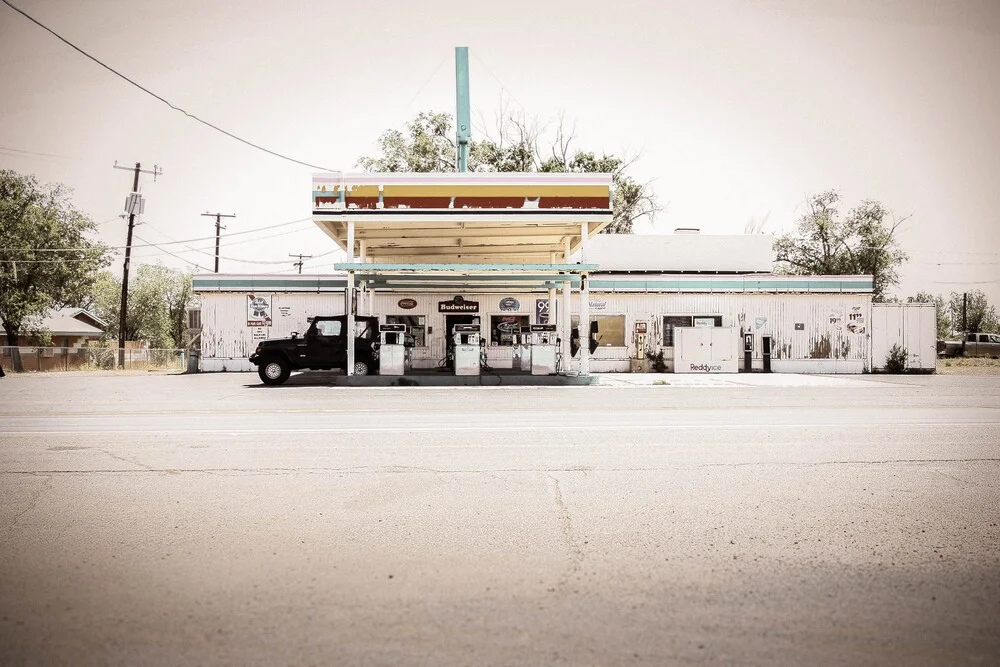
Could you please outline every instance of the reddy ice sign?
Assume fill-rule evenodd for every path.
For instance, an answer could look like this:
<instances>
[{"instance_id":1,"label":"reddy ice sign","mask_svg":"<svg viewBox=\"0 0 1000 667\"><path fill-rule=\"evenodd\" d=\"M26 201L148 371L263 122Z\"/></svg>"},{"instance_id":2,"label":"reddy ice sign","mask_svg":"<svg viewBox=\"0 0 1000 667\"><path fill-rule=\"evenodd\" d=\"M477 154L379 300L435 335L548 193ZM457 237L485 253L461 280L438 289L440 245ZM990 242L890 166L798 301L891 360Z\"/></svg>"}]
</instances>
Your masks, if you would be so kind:
<instances>
[{"instance_id":1,"label":"reddy ice sign","mask_svg":"<svg viewBox=\"0 0 1000 667\"><path fill-rule=\"evenodd\" d=\"M271 297L268 295L261 295L247 294L247 327L254 327L271 326L272 322L271 311Z\"/></svg>"}]
</instances>

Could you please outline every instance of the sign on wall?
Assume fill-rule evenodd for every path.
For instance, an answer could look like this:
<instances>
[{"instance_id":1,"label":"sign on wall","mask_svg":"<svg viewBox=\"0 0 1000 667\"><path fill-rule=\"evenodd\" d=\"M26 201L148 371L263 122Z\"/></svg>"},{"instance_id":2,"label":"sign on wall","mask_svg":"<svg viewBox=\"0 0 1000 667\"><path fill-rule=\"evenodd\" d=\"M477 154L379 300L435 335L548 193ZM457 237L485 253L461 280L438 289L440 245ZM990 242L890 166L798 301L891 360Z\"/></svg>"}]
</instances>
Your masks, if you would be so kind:
<instances>
[{"instance_id":1,"label":"sign on wall","mask_svg":"<svg viewBox=\"0 0 1000 667\"><path fill-rule=\"evenodd\" d=\"M501 312L519 311L520 307L520 303L516 298L512 297L504 297L499 303L499 308Z\"/></svg>"},{"instance_id":2,"label":"sign on wall","mask_svg":"<svg viewBox=\"0 0 1000 667\"><path fill-rule=\"evenodd\" d=\"M417 305L417 301L412 298L402 298L397 303L398 307L402 309L407 309L407 310L415 308Z\"/></svg>"},{"instance_id":3,"label":"sign on wall","mask_svg":"<svg viewBox=\"0 0 1000 667\"><path fill-rule=\"evenodd\" d=\"M693 322L694 327L715 327L715 321L713 317L694 317Z\"/></svg>"},{"instance_id":4,"label":"sign on wall","mask_svg":"<svg viewBox=\"0 0 1000 667\"><path fill-rule=\"evenodd\" d=\"M473 313L479 311L479 303L475 301L467 301L462 297L457 295L450 301L445 301L439 302L439 312L444 313Z\"/></svg>"},{"instance_id":5,"label":"sign on wall","mask_svg":"<svg viewBox=\"0 0 1000 667\"><path fill-rule=\"evenodd\" d=\"M256 341L265 340L267 339L267 329L264 327L253 327L252 332L252 340Z\"/></svg>"},{"instance_id":6,"label":"sign on wall","mask_svg":"<svg viewBox=\"0 0 1000 667\"><path fill-rule=\"evenodd\" d=\"M539 324L548 324L549 322L550 305L548 299L536 299L536 308L535 306L536 322Z\"/></svg>"},{"instance_id":7,"label":"sign on wall","mask_svg":"<svg viewBox=\"0 0 1000 667\"><path fill-rule=\"evenodd\" d=\"M853 307L848 315L847 329L849 333L860 334L866 333L866 321L864 312L860 306Z\"/></svg>"},{"instance_id":8,"label":"sign on wall","mask_svg":"<svg viewBox=\"0 0 1000 667\"><path fill-rule=\"evenodd\" d=\"M271 326L272 322L271 309L271 299L270 295L261 295L247 294L247 327L264 327Z\"/></svg>"}]
</instances>

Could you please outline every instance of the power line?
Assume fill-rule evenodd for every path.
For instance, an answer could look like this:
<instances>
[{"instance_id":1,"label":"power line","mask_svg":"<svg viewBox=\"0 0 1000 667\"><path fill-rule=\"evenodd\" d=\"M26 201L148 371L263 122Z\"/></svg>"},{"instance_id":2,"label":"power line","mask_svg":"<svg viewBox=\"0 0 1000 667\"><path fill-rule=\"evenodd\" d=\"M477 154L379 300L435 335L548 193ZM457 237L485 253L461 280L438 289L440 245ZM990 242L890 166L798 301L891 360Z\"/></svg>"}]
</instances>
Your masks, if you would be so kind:
<instances>
[{"instance_id":1,"label":"power line","mask_svg":"<svg viewBox=\"0 0 1000 667\"><path fill-rule=\"evenodd\" d=\"M244 144L279 158L295 163L324 171L338 171L295 159L263 147L240 137L213 124L177 106L131 79L69 41L28 14L7 0L0 1L81 54L122 79L168 106L172 109L181 113L204 125Z\"/></svg>"},{"instance_id":2,"label":"power line","mask_svg":"<svg viewBox=\"0 0 1000 667\"><path fill-rule=\"evenodd\" d=\"M208 272L211 270L198 264L188 259L174 253L168 250L161 248L155 244L147 242L136 234L136 238L148 244L158 248L163 252L176 258L181 260L190 265Z\"/></svg>"},{"instance_id":3,"label":"power line","mask_svg":"<svg viewBox=\"0 0 1000 667\"><path fill-rule=\"evenodd\" d=\"M227 234L222 235L223 238L240 235L302 223L307 221L311 221L312 217L306 217L298 220ZM52 252L83 251L90 250L90 248L63 248L59 249L33 248L6 248L4 252L18 251L19 252ZM184 244L194 242L209 240L215 240L213 236L166 242L158 245L165 245ZM107 250L123 250L126 246L111 246L104 248ZM133 245L132 248L150 247L149 246L137 245ZM257 239L252 239L247 241L259 240L271 237L261 237ZM284 234L276 234L275 236L279 236ZM235 242L231 245L238 245Z\"/></svg>"},{"instance_id":4,"label":"power line","mask_svg":"<svg viewBox=\"0 0 1000 667\"><path fill-rule=\"evenodd\" d=\"M228 244L229 247L247 243L251 243L272 238L308 231L308 229L299 229L243 240ZM250 260L220 255L220 259L245 263L266 263L285 264L285 261L265 262L261 260ZM196 252L212 257L215 253L209 252L212 248L195 248L186 244L185 247L189 250L178 250L177 253ZM167 234L163 233L160 229L147 222L147 226L165 238L170 238ZM164 242L160 245L164 245L168 242ZM173 241L168 241L171 243L176 243Z\"/></svg>"},{"instance_id":5,"label":"power line","mask_svg":"<svg viewBox=\"0 0 1000 667\"><path fill-rule=\"evenodd\" d=\"M0 151L7 151L51 158L64 159L73 159L66 156L45 153L25 150L6 146L0 146Z\"/></svg>"}]
</instances>

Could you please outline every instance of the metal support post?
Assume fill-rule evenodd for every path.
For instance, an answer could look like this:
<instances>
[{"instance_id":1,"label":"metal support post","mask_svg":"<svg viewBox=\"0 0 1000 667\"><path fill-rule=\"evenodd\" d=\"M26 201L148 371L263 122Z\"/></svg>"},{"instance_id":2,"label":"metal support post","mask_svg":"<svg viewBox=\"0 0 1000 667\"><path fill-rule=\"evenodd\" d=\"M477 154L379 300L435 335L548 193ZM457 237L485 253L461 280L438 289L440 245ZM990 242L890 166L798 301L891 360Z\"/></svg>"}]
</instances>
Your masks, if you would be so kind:
<instances>
[{"instance_id":1,"label":"metal support post","mask_svg":"<svg viewBox=\"0 0 1000 667\"><path fill-rule=\"evenodd\" d=\"M347 233L346 244L347 258L348 262L353 263L355 262L355 223L352 221L348 221L347 226Z\"/></svg>"},{"instance_id":2,"label":"metal support post","mask_svg":"<svg viewBox=\"0 0 1000 667\"><path fill-rule=\"evenodd\" d=\"M457 148L456 163L456 172L467 172L468 168L471 133L471 123L469 77L468 47L456 47L455 51L456 63L456 144Z\"/></svg>"},{"instance_id":3,"label":"metal support post","mask_svg":"<svg viewBox=\"0 0 1000 667\"><path fill-rule=\"evenodd\" d=\"M567 373L571 356L570 340L571 334L571 282L567 280L563 282L562 307L558 315L559 316L558 325L561 332L561 351L563 363L561 371L564 375Z\"/></svg>"},{"instance_id":4,"label":"metal support post","mask_svg":"<svg viewBox=\"0 0 1000 667\"><path fill-rule=\"evenodd\" d=\"M346 331L345 332L347 348L347 362L346 375L350 376L354 376L355 356L355 328L354 305L354 271L348 271L345 294Z\"/></svg>"},{"instance_id":5,"label":"metal support post","mask_svg":"<svg viewBox=\"0 0 1000 667\"><path fill-rule=\"evenodd\" d=\"M580 306L579 327L581 344L580 349L581 358L579 375L584 377L589 376L590 354L589 348L590 328L589 305L589 277L585 272L581 276Z\"/></svg>"}]
</instances>

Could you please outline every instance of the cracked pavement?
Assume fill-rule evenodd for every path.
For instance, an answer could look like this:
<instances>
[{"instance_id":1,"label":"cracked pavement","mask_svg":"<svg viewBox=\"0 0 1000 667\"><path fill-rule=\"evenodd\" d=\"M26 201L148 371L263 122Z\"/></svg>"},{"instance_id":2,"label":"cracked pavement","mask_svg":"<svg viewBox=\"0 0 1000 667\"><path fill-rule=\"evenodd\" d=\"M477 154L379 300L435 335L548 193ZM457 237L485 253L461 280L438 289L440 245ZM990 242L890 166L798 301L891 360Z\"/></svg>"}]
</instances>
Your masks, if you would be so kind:
<instances>
[{"instance_id":1,"label":"cracked pavement","mask_svg":"<svg viewBox=\"0 0 1000 667\"><path fill-rule=\"evenodd\" d=\"M102 377L56 374L6 377L0 388L0 665L254 665L297 664L434 665L800 664L915 665L995 664L1000 646L1000 383L989 377L843 378L826 386L674 387L336 388L323 384L261 389L253 374Z\"/></svg>"}]
</instances>

